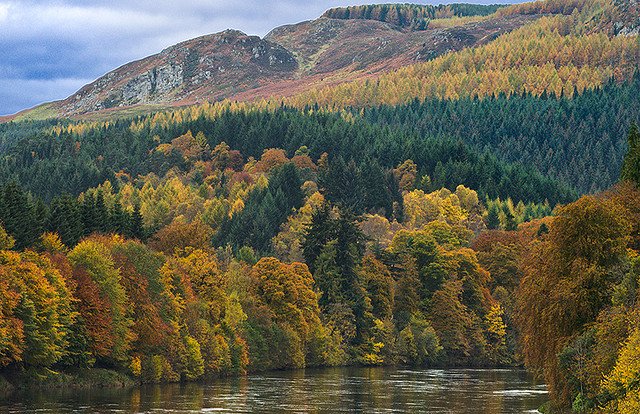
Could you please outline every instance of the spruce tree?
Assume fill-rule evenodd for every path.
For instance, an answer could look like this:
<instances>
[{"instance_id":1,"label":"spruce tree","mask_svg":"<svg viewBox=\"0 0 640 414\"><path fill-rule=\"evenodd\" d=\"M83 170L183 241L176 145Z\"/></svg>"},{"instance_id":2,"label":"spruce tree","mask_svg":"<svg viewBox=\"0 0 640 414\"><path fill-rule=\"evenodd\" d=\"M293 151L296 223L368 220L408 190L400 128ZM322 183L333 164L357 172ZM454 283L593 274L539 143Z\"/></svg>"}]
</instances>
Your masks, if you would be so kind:
<instances>
[{"instance_id":1,"label":"spruce tree","mask_svg":"<svg viewBox=\"0 0 640 414\"><path fill-rule=\"evenodd\" d=\"M135 204L130 218L129 237L143 241L145 240L145 231L144 227L143 218L141 214L139 204Z\"/></svg>"},{"instance_id":2,"label":"spruce tree","mask_svg":"<svg viewBox=\"0 0 640 414\"><path fill-rule=\"evenodd\" d=\"M633 183L637 186L640 185L640 133L636 124L635 123L631 125L628 136L628 149L623 162L620 179L624 181L629 181Z\"/></svg>"},{"instance_id":3,"label":"spruce tree","mask_svg":"<svg viewBox=\"0 0 640 414\"><path fill-rule=\"evenodd\" d=\"M1 208L0 213L0 221L8 233L14 237L17 250L30 246L39 236L39 227L36 221L35 205L30 198L17 183L11 182L4 187L0 201Z\"/></svg>"},{"instance_id":4,"label":"spruce tree","mask_svg":"<svg viewBox=\"0 0 640 414\"><path fill-rule=\"evenodd\" d=\"M110 215L108 210L105 204L104 197L102 190L98 190L97 194L95 198L95 207L94 212L95 216L95 230L101 233L107 233L110 229Z\"/></svg>"},{"instance_id":5,"label":"spruce tree","mask_svg":"<svg viewBox=\"0 0 640 414\"><path fill-rule=\"evenodd\" d=\"M494 203L491 203L488 209L486 220L486 224L488 229L499 229L500 225L499 210L498 206Z\"/></svg>"},{"instance_id":6,"label":"spruce tree","mask_svg":"<svg viewBox=\"0 0 640 414\"><path fill-rule=\"evenodd\" d=\"M508 207L509 206L505 206L504 210L505 216L505 230L510 231L518 230L517 229L518 225L516 221L515 217L511 211Z\"/></svg>"}]
</instances>

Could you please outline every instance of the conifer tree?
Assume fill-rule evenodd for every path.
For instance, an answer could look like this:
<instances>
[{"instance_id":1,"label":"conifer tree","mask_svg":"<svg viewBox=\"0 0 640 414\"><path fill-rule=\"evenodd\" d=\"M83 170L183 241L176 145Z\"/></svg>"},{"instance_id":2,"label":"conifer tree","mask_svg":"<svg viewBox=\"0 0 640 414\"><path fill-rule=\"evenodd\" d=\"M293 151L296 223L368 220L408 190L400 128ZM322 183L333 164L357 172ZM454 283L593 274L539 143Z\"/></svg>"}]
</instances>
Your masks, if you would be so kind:
<instances>
[{"instance_id":1,"label":"conifer tree","mask_svg":"<svg viewBox=\"0 0 640 414\"><path fill-rule=\"evenodd\" d=\"M621 173L621 180L633 182L636 186L640 185L640 132L637 125L635 123L631 125L628 136L628 149L623 162Z\"/></svg>"},{"instance_id":2,"label":"conifer tree","mask_svg":"<svg viewBox=\"0 0 640 414\"><path fill-rule=\"evenodd\" d=\"M146 237L145 232L143 220L140 210L140 204L135 204L132 211L131 215L129 231L129 236L135 239L144 241Z\"/></svg>"},{"instance_id":3,"label":"conifer tree","mask_svg":"<svg viewBox=\"0 0 640 414\"><path fill-rule=\"evenodd\" d=\"M488 210L487 214L486 221L487 228L492 229L498 229L500 226L499 209L497 205L492 203L489 207Z\"/></svg>"}]
</instances>

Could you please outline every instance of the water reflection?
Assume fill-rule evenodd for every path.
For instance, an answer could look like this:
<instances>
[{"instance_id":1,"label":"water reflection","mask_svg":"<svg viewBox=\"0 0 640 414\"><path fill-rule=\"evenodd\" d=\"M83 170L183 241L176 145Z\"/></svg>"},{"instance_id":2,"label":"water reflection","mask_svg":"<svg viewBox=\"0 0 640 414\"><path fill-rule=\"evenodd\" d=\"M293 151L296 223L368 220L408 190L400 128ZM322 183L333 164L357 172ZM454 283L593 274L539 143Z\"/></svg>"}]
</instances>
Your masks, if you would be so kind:
<instances>
[{"instance_id":1,"label":"water reflection","mask_svg":"<svg viewBox=\"0 0 640 414\"><path fill-rule=\"evenodd\" d=\"M234 413L333 413L337 412L364 413L411 413L415 412L488 414L533 412L547 399L544 385L536 385L525 372L518 370L422 370L379 368L333 368L327 369L266 373L243 378L226 379L206 384L178 384L144 387L125 390L104 389L81 391L67 391L61 390L13 395L0 403L0 413L108 413L205 413L209 412Z\"/></svg>"}]
</instances>

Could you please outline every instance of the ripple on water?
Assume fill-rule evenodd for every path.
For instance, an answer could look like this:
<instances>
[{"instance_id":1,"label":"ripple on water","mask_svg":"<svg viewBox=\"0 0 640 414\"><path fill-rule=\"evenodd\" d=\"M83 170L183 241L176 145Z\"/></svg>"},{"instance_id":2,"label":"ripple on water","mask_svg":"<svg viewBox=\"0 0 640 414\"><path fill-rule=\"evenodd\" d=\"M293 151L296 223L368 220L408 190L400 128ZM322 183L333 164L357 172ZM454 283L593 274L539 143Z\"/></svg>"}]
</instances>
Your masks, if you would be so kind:
<instances>
[{"instance_id":1,"label":"ripple on water","mask_svg":"<svg viewBox=\"0 0 640 414\"><path fill-rule=\"evenodd\" d=\"M330 369L266 373L239 379L224 379L204 385L191 384L141 388L134 390L93 390L87 393L47 393L17 398L12 401L0 401L0 414L8 413L23 414L36 412L43 413L80 413L103 414L116 412L139 413L265 413L375 413L386 414L422 412L450 414L520 413L527 412L533 413L547 398L545 385L537 385L521 370L468 370L364 368L334 368Z\"/></svg>"}]
</instances>

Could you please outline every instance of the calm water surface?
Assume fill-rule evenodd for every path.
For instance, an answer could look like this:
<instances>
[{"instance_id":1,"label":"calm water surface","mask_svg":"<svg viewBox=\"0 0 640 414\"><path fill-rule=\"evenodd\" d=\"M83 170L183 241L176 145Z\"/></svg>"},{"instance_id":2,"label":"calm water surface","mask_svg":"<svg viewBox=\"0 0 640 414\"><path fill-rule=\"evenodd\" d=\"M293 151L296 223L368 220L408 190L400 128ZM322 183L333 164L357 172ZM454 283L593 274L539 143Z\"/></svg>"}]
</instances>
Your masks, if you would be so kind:
<instances>
[{"instance_id":1,"label":"calm water surface","mask_svg":"<svg viewBox=\"0 0 640 414\"><path fill-rule=\"evenodd\" d=\"M463 369L429 370L378 368L335 368L286 372L274 372L201 384L151 386L126 390L54 391L16 395L0 401L0 413L245 413L446 413L450 414L467 413L533 413L547 398L544 385L537 384L522 370L467 370Z\"/></svg>"}]
</instances>

